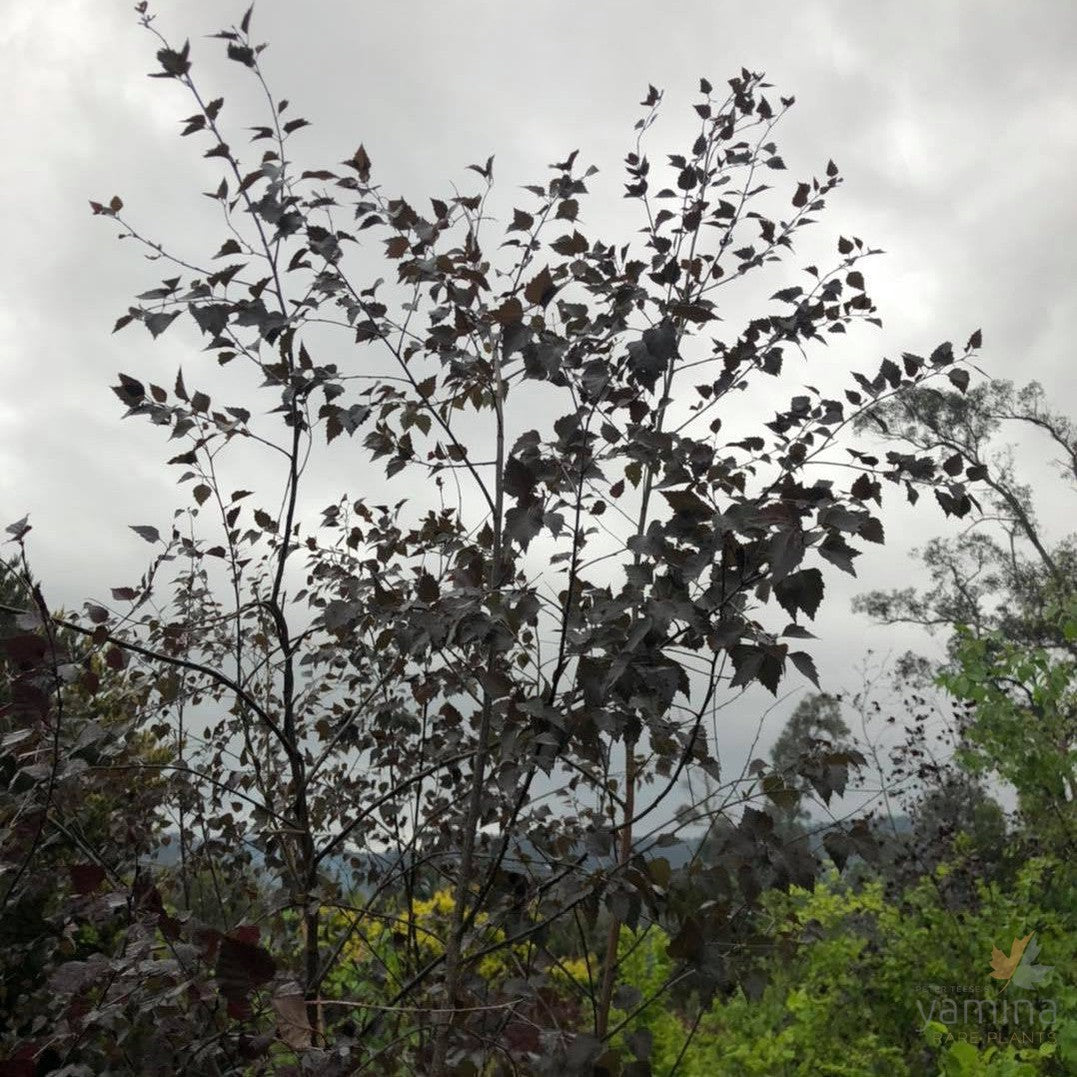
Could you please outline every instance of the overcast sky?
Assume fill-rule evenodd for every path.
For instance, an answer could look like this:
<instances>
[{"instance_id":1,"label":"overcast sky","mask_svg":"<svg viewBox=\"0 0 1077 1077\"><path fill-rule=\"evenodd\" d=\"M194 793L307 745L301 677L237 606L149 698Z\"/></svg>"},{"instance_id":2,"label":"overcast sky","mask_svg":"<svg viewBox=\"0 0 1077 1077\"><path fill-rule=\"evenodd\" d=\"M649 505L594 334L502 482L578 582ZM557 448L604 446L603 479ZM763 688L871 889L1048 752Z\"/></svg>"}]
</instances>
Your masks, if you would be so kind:
<instances>
[{"instance_id":1,"label":"overcast sky","mask_svg":"<svg viewBox=\"0 0 1077 1077\"><path fill-rule=\"evenodd\" d=\"M732 3L699 0L664 6L633 1L400 3L259 1L254 36L271 43L262 63L276 95L313 123L293 146L305 167L331 167L364 142L383 186L417 201L465 180L464 166L495 153L497 183L507 191L547 175L545 166L575 148L600 168L584 210L592 224L616 226L623 214L621 165L648 82L666 91L664 115L651 140L652 158L683 144L700 75L719 84L742 67L766 71L778 91L798 100L777 134L792 177L821 171L832 157L846 179L817 230L829 246L844 232L888 251L865 267L886 328L848 341L840 355L868 371L885 355L924 351L983 327L985 367L992 375L1043 382L1057 407L1073 406L1073 314L1077 307L1077 63L1077 6L1070 2ZM31 559L53 603L73 607L137 576L148 548L126 526L146 522L167 529L172 509L186 501L164 459L164 441L148 423L120 422L122 409L108 388L119 370L169 385L177 367L207 369L195 333L180 324L154 344L140 327L109 335L133 295L166 276L89 213L87 201L121 194L132 219L179 248L203 255L220 229L211 204L198 193L216 186L213 169L175 122L193 110L175 85L148 79L155 47L125 0L6 0L0 34L5 170L5 250L0 273L0 525L31 513ZM849 613L849 599L857 590L908 583L910 547L952 527L933 507L911 515L894 502L884 515L889 543L861 557L859 582L830 573L816 652L826 686L855 686L850 669L868 648L901 650L922 640L871 626ZM211 0L158 0L159 27L176 42L188 36L207 91L243 105L244 72L201 36L241 17L244 4ZM1071 526L1066 501L1051 497L1049 471L1040 468L1040 514L1055 535ZM752 715L744 710L728 730L727 759L744 754ZM342 457L317 506L353 485L354 468Z\"/></svg>"}]
</instances>

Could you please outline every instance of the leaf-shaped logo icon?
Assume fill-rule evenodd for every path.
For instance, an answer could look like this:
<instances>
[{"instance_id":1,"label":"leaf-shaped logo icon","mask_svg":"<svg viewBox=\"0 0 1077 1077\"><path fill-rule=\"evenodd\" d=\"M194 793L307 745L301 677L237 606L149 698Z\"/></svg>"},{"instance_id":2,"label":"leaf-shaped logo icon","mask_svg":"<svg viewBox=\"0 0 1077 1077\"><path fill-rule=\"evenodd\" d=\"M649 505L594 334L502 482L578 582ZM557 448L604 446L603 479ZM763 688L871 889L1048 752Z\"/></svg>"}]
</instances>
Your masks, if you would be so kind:
<instances>
[{"instance_id":1,"label":"leaf-shaped logo icon","mask_svg":"<svg viewBox=\"0 0 1077 1077\"><path fill-rule=\"evenodd\" d=\"M1034 937L1034 932L1020 938L1014 938L1008 955L996 947L992 946L991 963L991 977L1005 982L1003 990L1012 983L1022 988L1030 988L1041 982L1052 967L1034 964L1040 948Z\"/></svg>"},{"instance_id":2,"label":"leaf-shaped logo icon","mask_svg":"<svg viewBox=\"0 0 1077 1077\"><path fill-rule=\"evenodd\" d=\"M1020 962L1013 974L1010 982L1021 988L1027 989L1038 985L1054 967L1035 964L1040 950L1038 942L1033 936L1025 949Z\"/></svg>"},{"instance_id":3,"label":"leaf-shaped logo icon","mask_svg":"<svg viewBox=\"0 0 1077 1077\"><path fill-rule=\"evenodd\" d=\"M1025 948L1031 938L1031 934L1023 938L1015 938L1012 944L1009 955L1007 955L993 945L991 958L992 978L1009 981L1019 964Z\"/></svg>"}]
</instances>

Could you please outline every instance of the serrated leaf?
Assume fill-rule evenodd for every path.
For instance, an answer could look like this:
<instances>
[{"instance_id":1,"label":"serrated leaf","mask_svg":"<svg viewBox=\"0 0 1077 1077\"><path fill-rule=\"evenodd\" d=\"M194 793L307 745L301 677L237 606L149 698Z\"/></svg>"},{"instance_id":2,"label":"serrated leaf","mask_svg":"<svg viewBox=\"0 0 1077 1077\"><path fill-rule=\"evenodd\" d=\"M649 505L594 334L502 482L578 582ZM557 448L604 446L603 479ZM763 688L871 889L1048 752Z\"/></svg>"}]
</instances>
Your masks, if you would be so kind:
<instances>
[{"instance_id":1,"label":"serrated leaf","mask_svg":"<svg viewBox=\"0 0 1077 1077\"><path fill-rule=\"evenodd\" d=\"M11 524L6 526L5 531L13 536L15 540L20 540L32 527L28 523L28 514Z\"/></svg>"},{"instance_id":2,"label":"serrated leaf","mask_svg":"<svg viewBox=\"0 0 1077 1077\"><path fill-rule=\"evenodd\" d=\"M372 165L369 157L363 145L361 143L351 160L344 163L355 169L361 181L366 182L369 178Z\"/></svg>"},{"instance_id":3,"label":"serrated leaf","mask_svg":"<svg viewBox=\"0 0 1077 1077\"><path fill-rule=\"evenodd\" d=\"M141 382L125 374L119 373L120 385L113 387L113 390L121 400L129 406L134 408L145 396L145 388Z\"/></svg>"},{"instance_id":4,"label":"serrated leaf","mask_svg":"<svg viewBox=\"0 0 1077 1077\"><path fill-rule=\"evenodd\" d=\"M713 514L714 509L693 492L688 490L674 491L667 491L663 490L662 494L675 512L679 515L683 515L692 518L698 518L707 517Z\"/></svg>"},{"instance_id":5,"label":"serrated leaf","mask_svg":"<svg viewBox=\"0 0 1077 1077\"><path fill-rule=\"evenodd\" d=\"M959 475L963 469L963 458L961 453L955 453L942 463L942 468L946 474L952 477Z\"/></svg>"},{"instance_id":6,"label":"serrated leaf","mask_svg":"<svg viewBox=\"0 0 1077 1077\"><path fill-rule=\"evenodd\" d=\"M166 312L160 311L144 315L143 322L154 338L159 337L172 323L179 316L179 311Z\"/></svg>"},{"instance_id":7,"label":"serrated leaf","mask_svg":"<svg viewBox=\"0 0 1077 1077\"><path fill-rule=\"evenodd\" d=\"M570 221L576 221L578 213L578 202L574 199L563 199L558 205L557 211L555 215L555 219L562 219Z\"/></svg>"},{"instance_id":8,"label":"serrated leaf","mask_svg":"<svg viewBox=\"0 0 1077 1077\"><path fill-rule=\"evenodd\" d=\"M534 221L533 215L521 209L514 209L514 216L513 221L507 230L508 232L515 231L528 231L532 228Z\"/></svg>"},{"instance_id":9,"label":"serrated leaf","mask_svg":"<svg viewBox=\"0 0 1077 1077\"><path fill-rule=\"evenodd\" d=\"M846 834L839 830L830 830L824 835L823 846L839 871L843 870L851 851L851 843Z\"/></svg>"},{"instance_id":10,"label":"serrated leaf","mask_svg":"<svg viewBox=\"0 0 1077 1077\"><path fill-rule=\"evenodd\" d=\"M814 619L824 593L824 584L822 574L818 568L809 568L792 573L774 586L774 597L795 620L798 610L807 614L809 618Z\"/></svg>"},{"instance_id":11,"label":"serrated leaf","mask_svg":"<svg viewBox=\"0 0 1077 1077\"><path fill-rule=\"evenodd\" d=\"M499 324L506 327L522 321L524 312L523 303L515 296L511 296L499 307L490 313L490 317Z\"/></svg>"},{"instance_id":12,"label":"serrated leaf","mask_svg":"<svg viewBox=\"0 0 1077 1077\"><path fill-rule=\"evenodd\" d=\"M589 243L581 233L575 231L570 235L564 235L551 243L551 248L558 253L568 257L586 252L589 248Z\"/></svg>"},{"instance_id":13,"label":"serrated leaf","mask_svg":"<svg viewBox=\"0 0 1077 1077\"><path fill-rule=\"evenodd\" d=\"M539 305L546 305L555 291L553 279L548 267L544 267L528 284L524 290L524 297L529 303Z\"/></svg>"},{"instance_id":14,"label":"serrated leaf","mask_svg":"<svg viewBox=\"0 0 1077 1077\"><path fill-rule=\"evenodd\" d=\"M233 43L229 43L227 47L227 52L228 58L250 68L255 67L255 51L250 47Z\"/></svg>"},{"instance_id":15,"label":"serrated leaf","mask_svg":"<svg viewBox=\"0 0 1077 1077\"><path fill-rule=\"evenodd\" d=\"M960 368L953 368L946 373L949 380L963 395L967 390L970 380L970 376L967 370Z\"/></svg>"},{"instance_id":16,"label":"serrated leaf","mask_svg":"<svg viewBox=\"0 0 1077 1077\"><path fill-rule=\"evenodd\" d=\"M416 595L422 603L431 604L437 601L440 596L440 589L437 582L433 576L427 572L423 572L420 576L416 584Z\"/></svg>"},{"instance_id":17,"label":"serrated leaf","mask_svg":"<svg viewBox=\"0 0 1077 1077\"><path fill-rule=\"evenodd\" d=\"M70 864L68 869L73 890L80 896L88 895L98 888L105 879L106 875L105 869L101 865L93 863Z\"/></svg>"},{"instance_id":18,"label":"serrated leaf","mask_svg":"<svg viewBox=\"0 0 1077 1077\"><path fill-rule=\"evenodd\" d=\"M276 963L267 950L243 937L238 929L233 935L221 937L219 945L215 974L220 993L230 1001L244 1000L256 987L271 980L276 970Z\"/></svg>"},{"instance_id":19,"label":"serrated leaf","mask_svg":"<svg viewBox=\"0 0 1077 1077\"><path fill-rule=\"evenodd\" d=\"M815 685L816 689L820 687L818 673L813 659L809 652L799 651L789 653L788 657L798 671Z\"/></svg>"}]
</instances>

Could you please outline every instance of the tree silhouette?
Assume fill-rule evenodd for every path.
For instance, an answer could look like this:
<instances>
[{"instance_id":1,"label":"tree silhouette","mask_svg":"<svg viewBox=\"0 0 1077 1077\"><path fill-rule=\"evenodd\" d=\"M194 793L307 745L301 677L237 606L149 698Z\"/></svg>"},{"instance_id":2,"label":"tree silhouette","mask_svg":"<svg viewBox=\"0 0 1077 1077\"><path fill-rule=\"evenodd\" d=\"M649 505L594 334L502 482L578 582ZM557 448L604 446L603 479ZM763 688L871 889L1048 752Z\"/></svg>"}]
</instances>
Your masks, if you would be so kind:
<instances>
[{"instance_id":1,"label":"tree silhouette","mask_svg":"<svg viewBox=\"0 0 1077 1077\"><path fill-rule=\"evenodd\" d=\"M186 959L166 976L156 1048L177 1071L196 1064L223 1072L280 1037L317 1053L325 1072L382 1073L403 1064L437 1075L501 1066L513 1027L541 1028L519 1065L558 1076L614 1066L621 928L663 923L676 967L662 990L698 1006L757 978L743 942L762 891L814 880L818 860L777 840L772 817L752 804L788 795L784 776L763 766L729 788L704 858L673 870L660 849L679 832L666 803L687 770L718 773L714 709L757 683L774 693L788 669L816 681L807 628L824 598L825 571L851 571L862 546L884 541L877 510L884 486L941 489L944 512L963 515L972 504L963 482L928 451L877 458L848 444L858 414L939 378L963 387L979 338L856 373L838 397L801 385L747 436L725 436L722 425L752 384L766 382L777 399L792 367L859 322L879 323L860 264L876 252L856 238L839 237L834 262L779 281L765 309L738 326L720 321L739 282L774 272L841 182L836 165L786 186L773 131L794 103L747 69L719 89L701 79L693 139L659 167L645 152L663 95L649 86L626 163L625 195L639 210L643 238L603 240L585 220L594 170L569 153L500 221L490 160L472 166L473 190L452 189L422 209L383 192L363 144L334 169L296 166L296 138L308 123L270 93L247 15L215 36L266 96L254 160L237 146L223 103L196 83L190 45L173 46L141 3L141 21L158 42L156 77L180 83L194 102L181 133L203 141L222 178L209 196L225 221L219 247L200 256L153 237L118 196L90 207L174 274L140 295L115 326L141 325L155 338L187 328L218 361L250 375L249 397L232 404L188 370L166 387L123 372L114 388L128 415L150 420L181 444L168 455L191 499L169 528L132 525L155 551L143 578L88 606L81 632L137 669L154 723L177 744L175 797L199 863L223 878L257 863L272 899L260 920L213 930L156 897L131 916ZM322 988L350 940L374 923L396 925L379 1003L325 999ZM568 922L592 940L601 913L606 929L586 976L572 979L579 1022L551 1024L548 933ZM302 518L300 494L313 452L377 461L385 473L322 511L319 527ZM420 943L414 898L449 888L450 922L433 957ZM280 464L278 488L251 491L229 468L237 440ZM843 788L851 754L813 759L808 779L824 800ZM106 1048L85 1031L57 1039L93 1066ZM389 278L359 276L358 247L382 255ZM511 956L516 975L492 981L480 969L492 954ZM162 605L158 577L176 564L174 600ZM129 987L131 969L113 954L109 974ZM53 1005L63 1014L78 994L59 990ZM866 835L854 826L839 841L859 848ZM190 710L202 705L211 717L196 730Z\"/></svg>"}]
</instances>

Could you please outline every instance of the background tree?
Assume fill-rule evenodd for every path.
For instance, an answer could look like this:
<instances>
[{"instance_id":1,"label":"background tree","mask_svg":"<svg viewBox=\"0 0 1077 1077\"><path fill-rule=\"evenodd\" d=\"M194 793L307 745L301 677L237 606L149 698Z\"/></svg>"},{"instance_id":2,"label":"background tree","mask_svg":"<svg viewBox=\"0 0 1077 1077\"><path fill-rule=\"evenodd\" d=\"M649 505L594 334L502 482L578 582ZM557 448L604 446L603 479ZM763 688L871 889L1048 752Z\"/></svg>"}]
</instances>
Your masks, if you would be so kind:
<instances>
[{"instance_id":1,"label":"background tree","mask_svg":"<svg viewBox=\"0 0 1077 1077\"><path fill-rule=\"evenodd\" d=\"M798 703L770 750L770 758L774 771L798 792L797 813L807 817L800 800L811 792L812 783L803 773L819 766L818 758L836 750L844 750L850 748L850 730L841 714L841 702L837 697L824 693L807 695Z\"/></svg>"},{"instance_id":2,"label":"background tree","mask_svg":"<svg viewBox=\"0 0 1077 1077\"><path fill-rule=\"evenodd\" d=\"M987 776L1008 783L1016 792L1024 832L1070 854L1073 850L1077 717L1074 602L1077 589L1077 541L1072 534L1051 541L1037 521L1030 485L1018 475L1010 448L998 444L1005 431L1032 432L1047 449L1060 482L1051 492L1072 491L1077 480L1077 431L1069 418L1048 407L1041 387L1034 383L1017 390L1009 381L993 380L962 394L921 389L879 407L875 416L881 436L890 442L954 452L956 459L970 461L989 494L984 507L975 506L967 529L957 538L932 541L922 555L931 578L931 589L872 593L859 597L856 607L887 623L904 621L949 629L950 661L942 669L939 684L966 705L955 713L955 750L970 781Z\"/></svg>"},{"instance_id":3,"label":"background tree","mask_svg":"<svg viewBox=\"0 0 1077 1077\"><path fill-rule=\"evenodd\" d=\"M1059 617L1077 582L1077 543L1071 534L1052 542L1037 521L1030 485L1018 475L1011 447L998 442L1008 433L1033 433L1046 447L1062 488L1072 490L1077 478L1077 432L1069 418L1047 407L1042 387L1033 382L1019 389L1007 380L993 379L963 392L942 392L932 388L914 391L884 404L859 420L861 427L872 425L883 440L924 451L951 452L947 465L955 471L971 461L972 473L985 487L984 505L974 504L968 527L958 537L932 540L921 554L932 584L922 592L912 588L861 595L853 607L886 623L911 622L930 629L964 625L976 636L995 630L1011 641L1062 649L1073 655L1073 645L1060 631Z\"/></svg>"}]
</instances>

